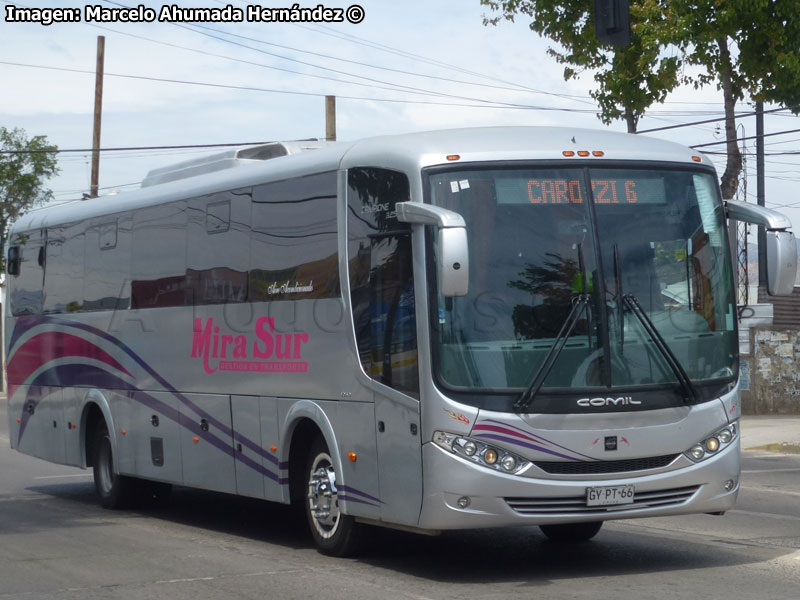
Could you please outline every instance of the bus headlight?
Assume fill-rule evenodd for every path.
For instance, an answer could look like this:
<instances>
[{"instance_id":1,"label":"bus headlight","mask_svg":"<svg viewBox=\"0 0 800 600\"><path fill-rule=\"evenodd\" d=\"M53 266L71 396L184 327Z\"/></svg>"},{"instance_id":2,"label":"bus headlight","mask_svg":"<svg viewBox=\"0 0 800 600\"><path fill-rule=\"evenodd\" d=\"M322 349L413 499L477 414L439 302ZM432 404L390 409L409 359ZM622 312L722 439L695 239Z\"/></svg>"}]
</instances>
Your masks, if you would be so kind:
<instances>
[{"instance_id":1,"label":"bus headlight","mask_svg":"<svg viewBox=\"0 0 800 600\"><path fill-rule=\"evenodd\" d=\"M474 463L502 472L512 474L519 473L530 464L527 460L513 453L478 440L441 431L436 431L433 436L434 443L448 451Z\"/></svg>"},{"instance_id":2,"label":"bus headlight","mask_svg":"<svg viewBox=\"0 0 800 600\"><path fill-rule=\"evenodd\" d=\"M738 428L738 422L734 422L708 436L694 445L688 450L684 454L695 462L700 462L716 454L730 444L736 439Z\"/></svg>"}]
</instances>

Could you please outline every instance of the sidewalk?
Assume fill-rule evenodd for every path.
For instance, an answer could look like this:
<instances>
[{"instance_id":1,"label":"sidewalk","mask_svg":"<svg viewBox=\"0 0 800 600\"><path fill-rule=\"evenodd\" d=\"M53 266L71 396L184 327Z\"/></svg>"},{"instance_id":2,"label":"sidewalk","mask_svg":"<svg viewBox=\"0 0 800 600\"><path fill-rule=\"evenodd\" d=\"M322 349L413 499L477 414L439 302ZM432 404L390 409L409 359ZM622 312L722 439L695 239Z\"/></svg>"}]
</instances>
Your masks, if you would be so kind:
<instances>
[{"instance_id":1,"label":"sidewalk","mask_svg":"<svg viewBox=\"0 0 800 600\"><path fill-rule=\"evenodd\" d=\"M742 449L747 450L760 450L785 453L800 454L800 417L785 415L768 415L764 416L742 416L740 422Z\"/></svg>"}]
</instances>

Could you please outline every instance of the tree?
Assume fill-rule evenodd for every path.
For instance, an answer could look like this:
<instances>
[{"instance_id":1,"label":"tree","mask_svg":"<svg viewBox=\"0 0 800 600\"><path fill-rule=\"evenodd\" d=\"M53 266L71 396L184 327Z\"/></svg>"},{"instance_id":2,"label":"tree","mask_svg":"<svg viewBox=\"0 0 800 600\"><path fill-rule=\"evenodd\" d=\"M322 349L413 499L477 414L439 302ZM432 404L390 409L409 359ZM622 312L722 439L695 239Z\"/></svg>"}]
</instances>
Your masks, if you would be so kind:
<instances>
[{"instance_id":1,"label":"tree","mask_svg":"<svg viewBox=\"0 0 800 600\"><path fill-rule=\"evenodd\" d=\"M671 28L664 42L674 44L680 49L686 63L703 67L706 71L692 78L694 85L698 87L713 83L723 94L727 156L726 168L721 178L721 187L724 199L735 197L742 168L742 158L737 142L735 115L735 103L747 99L788 105L796 112L800 103L800 20L797 0L671 0L664 6L670 13Z\"/></svg>"},{"instance_id":2,"label":"tree","mask_svg":"<svg viewBox=\"0 0 800 600\"><path fill-rule=\"evenodd\" d=\"M17 128L10 130L0 126L0 247L2 251L0 265L5 272L7 232L10 222L33 207L45 203L53 198L52 192L44 187L46 180L59 172L56 157L57 147L49 144L45 136L36 136L28 140L24 130Z\"/></svg>"},{"instance_id":3,"label":"tree","mask_svg":"<svg viewBox=\"0 0 800 600\"><path fill-rule=\"evenodd\" d=\"M547 51L565 66L565 79L574 78L584 70L594 70L598 88L590 93L600 106L600 118L605 124L622 117L626 120L629 132L634 132L639 118L652 104L663 101L678 84L689 83L698 88L712 84L723 92L727 162L721 181L723 197L734 198L743 163L737 141L735 115L736 103L746 99L783 104L800 113L800 17L797 0L630 0L631 45L621 49L602 45L595 39L593 23L593 0L481 0L481 4L501 13L501 17L483 20L487 24L495 24L502 18L513 21L516 14L521 13L533 18L529 28L561 45L559 49L551 48ZM686 66L701 66L700 74L685 74Z\"/></svg>"},{"instance_id":4,"label":"tree","mask_svg":"<svg viewBox=\"0 0 800 600\"><path fill-rule=\"evenodd\" d=\"M593 20L594 12L594 0L481 0L481 4L502 15L491 19L484 17L484 24L496 25L501 19L513 21L518 12L532 18L529 29L557 43L559 47L550 47L547 52L564 66L564 80L574 79L587 70L595 71L594 79L600 86L589 93L600 107L599 119L607 124L616 119L625 119L629 133L635 132L639 119L652 104L663 101L669 93L681 83L680 74L681 61L678 55L668 55L663 52L663 29L669 24L657 0L632 1L630 10L631 30L631 45L621 48L600 43L596 38Z\"/></svg>"}]
</instances>

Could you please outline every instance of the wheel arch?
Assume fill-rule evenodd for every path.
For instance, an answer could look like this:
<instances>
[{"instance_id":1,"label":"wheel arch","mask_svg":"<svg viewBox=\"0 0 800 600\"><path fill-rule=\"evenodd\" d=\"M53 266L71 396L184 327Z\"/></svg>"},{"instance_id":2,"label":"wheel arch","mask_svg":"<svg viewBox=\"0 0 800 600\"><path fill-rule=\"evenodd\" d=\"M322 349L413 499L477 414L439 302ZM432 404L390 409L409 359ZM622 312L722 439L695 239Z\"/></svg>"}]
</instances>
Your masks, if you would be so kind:
<instances>
[{"instance_id":1,"label":"wheel arch","mask_svg":"<svg viewBox=\"0 0 800 600\"><path fill-rule=\"evenodd\" d=\"M340 477L343 472L341 459L336 438L333 427L328 417L318 404L309 400L302 400L293 404L289 410L284 421L284 433L281 437L280 457L284 457L288 470L289 496L288 500L292 502L305 498L306 475L304 471L308 453L314 440L318 436L322 436L327 446L336 471Z\"/></svg>"},{"instance_id":2,"label":"wheel arch","mask_svg":"<svg viewBox=\"0 0 800 600\"><path fill-rule=\"evenodd\" d=\"M108 400L100 390L92 389L85 394L80 419L80 445L81 466L85 468L93 466L94 445L94 438L93 434L99 422L103 419L107 428L112 446L113 466L114 470L118 473L117 456L117 446L116 433L111 410Z\"/></svg>"}]
</instances>

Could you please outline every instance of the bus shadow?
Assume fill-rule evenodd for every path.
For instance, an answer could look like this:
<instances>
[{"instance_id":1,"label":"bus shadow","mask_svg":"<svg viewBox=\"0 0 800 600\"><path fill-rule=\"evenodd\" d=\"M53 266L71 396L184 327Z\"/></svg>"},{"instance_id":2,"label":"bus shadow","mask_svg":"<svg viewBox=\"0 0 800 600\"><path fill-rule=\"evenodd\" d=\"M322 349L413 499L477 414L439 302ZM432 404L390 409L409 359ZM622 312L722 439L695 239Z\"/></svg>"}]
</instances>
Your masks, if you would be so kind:
<instances>
[{"instance_id":1,"label":"bus shadow","mask_svg":"<svg viewBox=\"0 0 800 600\"><path fill-rule=\"evenodd\" d=\"M293 507L272 502L215 492L175 486L169 497L162 503L139 501L129 508L118 510L107 510L98 505L93 482L83 483L57 484L27 487L27 491L79 504L84 517L124 518L128 516L143 517L194 527L214 532L295 548L312 547L304 515ZM70 526L68 520L62 520L57 525L63 527Z\"/></svg>"},{"instance_id":2,"label":"bus shadow","mask_svg":"<svg viewBox=\"0 0 800 600\"><path fill-rule=\"evenodd\" d=\"M368 554L360 559L368 564L443 583L454 584L518 581L522 585L548 585L556 580L573 578L612 577L755 564L797 552L793 549L772 547L731 540L689 540L655 534L624 531L606 526L593 540L580 543L557 543L549 541L536 527L445 532L436 537L431 537L385 530L377 531Z\"/></svg>"},{"instance_id":3,"label":"bus shadow","mask_svg":"<svg viewBox=\"0 0 800 600\"><path fill-rule=\"evenodd\" d=\"M796 549L765 546L736 540L686 539L651 531L640 532L607 524L592 541L574 544L561 544L548 541L537 527L445 532L436 537L373 527L368 528L367 543L358 557L348 560L437 582L450 584L510 582L533 586L548 585L556 580L580 577L609 577L756 564L794 553ZM86 517L111 516L117 517L140 516L293 549L313 549L304 515L294 507L253 499L177 486L167 504L120 511L107 511L97 506L92 483L33 486L28 490L80 505L81 517L75 516L75 524L85 524ZM319 557L335 565L343 559ZM52 526L71 526L61 520Z\"/></svg>"}]
</instances>

